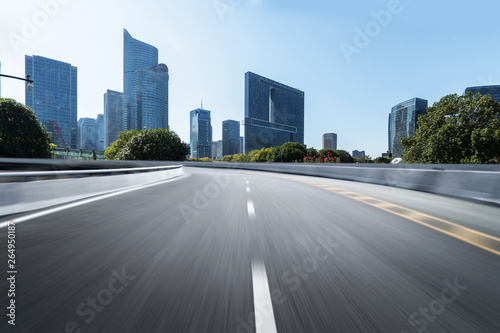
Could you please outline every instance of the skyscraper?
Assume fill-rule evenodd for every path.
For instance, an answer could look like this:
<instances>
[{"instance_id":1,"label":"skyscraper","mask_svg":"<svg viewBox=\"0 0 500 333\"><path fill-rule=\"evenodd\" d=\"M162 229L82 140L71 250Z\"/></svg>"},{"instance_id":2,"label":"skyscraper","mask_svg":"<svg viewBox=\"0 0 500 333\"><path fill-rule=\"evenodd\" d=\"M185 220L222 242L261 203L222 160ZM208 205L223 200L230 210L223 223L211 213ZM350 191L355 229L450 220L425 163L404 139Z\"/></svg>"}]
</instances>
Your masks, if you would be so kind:
<instances>
[{"instance_id":1,"label":"skyscraper","mask_svg":"<svg viewBox=\"0 0 500 333\"><path fill-rule=\"evenodd\" d=\"M288 142L296 142L304 144L304 92L250 72L245 73L245 110L244 137L245 147L244 152L247 153L254 149L258 149L278 146Z\"/></svg>"},{"instance_id":2,"label":"skyscraper","mask_svg":"<svg viewBox=\"0 0 500 333\"><path fill-rule=\"evenodd\" d=\"M388 130L389 146L389 151L394 158L402 156L403 150L400 141L402 139L413 135L418 127L417 121L419 116L427 113L428 101L420 98L413 98L394 106L389 116L389 126Z\"/></svg>"},{"instance_id":3,"label":"skyscraper","mask_svg":"<svg viewBox=\"0 0 500 333\"><path fill-rule=\"evenodd\" d=\"M104 149L110 146L113 142L117 140L119 132L123 130L123 93L111 90L107 90L107 91L104 95Z\"/></svg>"},{"instance_id":4,"label":"skyscraper","mask_svg":"<svg viewBox=\"0 0 500 333\"><path fill-rule=\"evenodd\" d=\"M365 152L366 151L362 151L354 150L352 153L352 157L354 158L358 158L362 157L366 155Z\"/></svg>"},{"instance_id":5,"label":"skyscraper","mask_svg":"<svg viewBox=\"0 0 500 333\"><path fill-rule=\"evenodd\" d=\"M495 85L491 86L486 86L470 87L466 88L464 94L466 94L469 92L473 92L474 94L479 93L483 95L487 95L489 94L495 101L500 102L500 85Z\"/></svg>"},{"instance_id":6,"label":"skyscraper","mask_svg":"<svg viewBox=\"0 0 500 333\"><path fill-rule=\"evenodd\" d=\"M101 151L105 150L104 145L104 115L102 114L98 114L96 119L95 122L95 142L96 150Z\"/></svg>"},{"instance_id":7,"label":"skyscraper","mask_svg":"<svg viewBox=\"0 0 500 333\"><path fill-rule=\"evenodd\" d=\"M196 158L211 157L212 141L212 135L211 118L210 111L199 108L194 110L190 111L190 139L191 157Z\"/></svg>"},{"instance_id":8,"label":"skyscraper","mask_svg":"<svg viewBox=\"0 0 500 333\"><path fill-rule=\"evenodd\" d=\"M163 128L168 129L168 84L169 78L168 69L165 64L160 64L148 70L136 70L136 100L137 104L136 113L136 129L146 129Z\"/></svg>"},{"instance_id":9,"label":"skyscraper","mask_svg":"<svg viewBox=\"0 0 500 333\"><path fill-rule=\"evenodd\" d=\"M52 135L55 144L60 147L73 148L77 148L77 67L70 64L47 58L38 56L31 56L25 55L25 74L30 76L31 79L36 80L36 85L34 90L30 91L26 82L25 95L25 99L26 105L33 109L38 118Z\"/></svg>"},{"instance_id":10,"label":"skyscraper","mask_svg":"<svg viewBox=\"0 0 500 333\"><path fill-rule=\"evenodd\" d=\"M233 155L239 153L240 126L239 121L230 120L226 120L222 122L222 155L224 156L229 155Z\"/></svg>"},{"instance_id":11,"label":"skyscraper","mask_svg":"<svg viewBox=\"0 0 500 333\"><path fill-rule=\"evenodd\" d=\"M77 125L78 127L78 149L96 150L96 146L95 142L96 136L96 119L90 118L80 118Z\"/></svg>"},{"instance_id":12,"label":"skyscraper","mask_svg":"<svg viewBox=\"0 0 500 333\"><path fill-rule=\"evenodd\" d=\"M324 149L328 148L330 149L337 150L337 134L335 133L324 133L322 139L322 148Z\"/></svg>"},{"instance_id":13,"label":"skyscraper","mask_svg":"<svg viewBox=\"0 0 500 333\"><path fill-rule=\"evenodd\" d=\"M124 82L123 105L123 124L124 130L134 129L155 128L168 128L168 82L169 78L167 65L162 64L158 64L158 48L133 38L124 28Z\"/></svg>"}]
</instances>

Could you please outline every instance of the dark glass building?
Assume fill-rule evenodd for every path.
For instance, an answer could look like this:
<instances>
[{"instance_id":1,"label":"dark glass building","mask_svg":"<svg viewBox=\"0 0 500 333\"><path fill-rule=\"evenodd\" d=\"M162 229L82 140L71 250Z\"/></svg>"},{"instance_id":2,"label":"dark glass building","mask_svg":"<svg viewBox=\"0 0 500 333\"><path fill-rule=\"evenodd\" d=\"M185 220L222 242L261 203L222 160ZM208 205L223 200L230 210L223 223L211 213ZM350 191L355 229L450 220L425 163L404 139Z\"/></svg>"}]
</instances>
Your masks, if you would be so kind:
<instances>
[{"instance_id":1,"label":"dark glass building","mask_svg":"<svg viewBox=\"0 0 500 333\"><path fill-rule=\"evenodd\" d=\"M25 75L29 75L31 79L35 81L35 90L29 90L26 82L25 95L25 104L34 110L37 117L40 121L52 135L54 142L58 147L65 148L77 148L77 67L67 63L39 56L31 56L25 55Z\"/></svg>"},{"instance_id":2,"label":"dark glass building","mask_svg":"<svg viewBox=\"0 0 500 333\"><path fill-rule=\"evenodd\" d=\"M191 157L194 158L213 157L211 153L212 153L212 137L211 116L209 110L199 109L190 111L190 139Z\"/></svg>"},{"instance_id":3,"label":"dark glass building","mask_svg":"<svg viewBox=\"0 0 500 333\"><path fill-rule=\"evenodd\" d=\"M119 132L123 130L123 93L111 90L107 90L107 91L104 95L104 147L105 149L110 146L113 142L117 140Z\"/></svg>"},{"instance_id":4,"label":"dark glass building","mask_svg":"<svg viewBox=\"0 0 500 333\"><path fill-rule=\"evenodd\" d=\"M402 139L413 135L418 127L417 121L419 116L427 113L428 101L420 98L412 98L393 107L389 117L388 135L389 141L388 145L389 147L389 151L394 158L402 156L403 150L400 141Z\"/></svg>"},{"instance_id":5,"label":"dark glass building","mask_svg":"<svg viewBox=\"0 0 500 333\"><path fill-rule=\"evenodd\" d=\"M495 101L500 102L500 85L496 85L492 86L488 86L470 87L466 88L464 94L467 94L468 92L472 92L475 94L479 93L483 95L491 95L491 96Z\"/></svg>"},{"instance_id":6,"label":"dark glass building","mask_svg":"<svg viewBox=\"0 0 500 333\"><path fill-rule=\"evenodd\" d=\"M104 115L102 114L98 114L95 121L95 140L96 150L101 151L105 150L104 145Z\"/></svg>"},{"instance_id":7,"label":"dark glass building","mask_svg":"<svg viewBox=\"0 0 500 333\"><path fill-rule=\"evenodd\" d=\"M239 153L240 126L240 122L232 120L225 120L222 124L222 155L224 156L229 155L233 155Z\"/></svg>"},{"instance_id":8,"label":"dark glass building","mask_svg":"<svg viewBox=\"0 0 500 333\"><path fill-rule=\"evenodd\" d=\"M281 145L287 142L296 142L304 144L304 92L250 72L245 73L245 112L244 135L244 152L247 153L252 150L273 147Z\"/></svg>"}]
</instances>

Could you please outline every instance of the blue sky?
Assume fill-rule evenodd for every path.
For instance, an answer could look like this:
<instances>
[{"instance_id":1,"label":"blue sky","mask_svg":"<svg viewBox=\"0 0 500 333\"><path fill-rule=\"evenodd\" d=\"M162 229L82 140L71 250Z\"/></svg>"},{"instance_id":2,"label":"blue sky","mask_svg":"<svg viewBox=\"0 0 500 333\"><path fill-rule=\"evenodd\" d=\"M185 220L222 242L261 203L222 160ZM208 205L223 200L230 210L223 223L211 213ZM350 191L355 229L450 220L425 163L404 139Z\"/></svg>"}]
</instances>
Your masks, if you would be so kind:
<instances>
[{"instance_id":1,"label":"blue sky","mask_svg":"<svg viewBox=\"0 0 500 333\"><path fill-rule=\"evenodd\" d=\"M327 132L337 132L339 150L364 150L374 158L387 150L387 122L391 106L414 97L427 99L431 105L446 94L463 92L466 87L500 83L500 51L498 17L500 5L497 1L480 1L466 5L451 1L410 0L310 1L252 0L180 1L162 0L124 1L92 0L26 0L25 2L0 2L0 58L2 73L24 76L24 55L39 55L71 63L78 67L78 117L94 117L103 111L103 95L107 89L123 91L123 27L134 37L158 47L160 61L168 66L170 71L170 126L184 141L189 142L189 110L199 107L202 97L204 107L212 111L214 140L221 139L221 121L228 119L243 120L244 72L251 71L305 91L305 144L321 149L321 135ZM2 79L2 97L13 97L24 103L24 87L21 81ZM341 47L356 51L348 57ZM34 23L35 31L22 28Z\"/></svg>"}]
</instances>

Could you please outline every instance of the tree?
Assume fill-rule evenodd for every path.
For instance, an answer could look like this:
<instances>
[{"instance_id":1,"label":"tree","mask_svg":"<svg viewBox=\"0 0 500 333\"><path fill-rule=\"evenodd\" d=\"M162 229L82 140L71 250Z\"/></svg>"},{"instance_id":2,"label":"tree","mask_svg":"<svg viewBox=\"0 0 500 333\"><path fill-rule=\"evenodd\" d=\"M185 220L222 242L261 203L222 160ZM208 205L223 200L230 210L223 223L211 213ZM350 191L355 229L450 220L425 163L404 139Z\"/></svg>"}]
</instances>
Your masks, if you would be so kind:
<instances>
[{"instance_id":1,"label":"tree","mask_svg":"<svg viewBox=\"0 0 500 333\"><path fill-rule=\"evenodd\" d=\"M373 161L369 155L365 155L357 158L354 158L354 162L359 163L373 163Z\"/></svg>"},{"instance_id":2,"label":"tree","mask_svg":"<svg viewBox=\"0 0 500 333\"><path fill-rule=\"evenodd\" d=\"M115 158L122 160L143 160L166 161L178 161L185 160L186 155L190 153L189 145L181 141L175 132L164 129L159 128L140 131L137 135L133 136L117 154Z\"/></svg>"},{"instance_id":3,"label":"tree","mask_svg":"<svg viewBox=\"0 0 500 333\"><path fill-rule=\"evenodd\" d=\"M413 136L400 140L404 149L403 157L404 163L431 163L435 164L446 163L452 164L461 163L471 163L475 164L490 163L500 163L500 103L496 102L490 95L473 94L470 92L465 95L459 96L455 94L446 96L427 109L427 114L419 117L418 128Z\"/></svg>"},{"instance_id":4,"label":"tree","mask_svg":"<svg viewBox=\"0 0 500 333\"><path fill-rule=\"evenodd\" d=\"M344 150L339 150L335 151L336 155L342 164L343 163L353 163L354 161L353 157L346 151Z\"/></svg>"},{"instance_id":5,"label":"tree","mask_svg":"<svg viewBox=\"0 0 500 333\"><path fill-rule=\"evenodd\" d=\"M306 150L306 156L317 157L321 156L320 155L320 153L315 148L311 147Z\"/></svg>"},{"instance_id":6,"label":"tree","mask_svg":"<svg viewBox=\"0 0 500 333\"><path fill-rule=\"evenodd\" d=\"M319 156L324 158L325 157L338 157L338 155L335 150L334 150L330 148L326 148L319 150ZM330 154L330 155L328 154L329 152Z\"/></svg>"},{"instance_id":7,"label":"tree","mask_svg":"<svg viewBox=\"0 0 500 333\"><path fill-rule=\"evenodd\" d=\"M123 131L119 132L118 139L111 144L104 152L105 155L107 160L113 160L117 159L118 154L127 144L134 136L138 135L141 131L137 130L133 129L135 130Z\"/></svg>"},{"instance_id":8,"label":"tree","mask_svg":"<svg viewBox=\"0 0 500 333\"><path fill-rule=\"evenodd\" d=\"M387 157L378 157L373 161L376 163L383 164L387 164L391 163L392 159L393 158Z\"/></svg>"},{"instance_id":9,"label":"tree","mask_svg":"<svg viewBox=\"0 0 500 333\"><path fill-rule=\"evenodd\" d=\"M299 143L295 142L287 142L280 146L272 148L272 150L270 162L302 162L303 158L306 153L306 148Z\"/></svg>"},{"instance_id":10,"label":"tree","mask_svg":"<svg viewBox=\"0 0 500 333\"><path fill-rule=\"evenodd\" d=\"M23 104L19 103L12 99L6 99L0 98L0 157L23 158L51 158L51 145L52 139L51 135L39 121L36 116L33 110Z\"/></svg>"},{"instance_id":11,"label":"tree","mask_svg":"<svg viewBox=\"0 0 500 333\"><path fill-rule=\"evenodd\" d=\"M271 162L272 156L272 148L261 148L263 149L259 150L252 156L251 161L252 162Z\"/></svg>"}]
</instances>

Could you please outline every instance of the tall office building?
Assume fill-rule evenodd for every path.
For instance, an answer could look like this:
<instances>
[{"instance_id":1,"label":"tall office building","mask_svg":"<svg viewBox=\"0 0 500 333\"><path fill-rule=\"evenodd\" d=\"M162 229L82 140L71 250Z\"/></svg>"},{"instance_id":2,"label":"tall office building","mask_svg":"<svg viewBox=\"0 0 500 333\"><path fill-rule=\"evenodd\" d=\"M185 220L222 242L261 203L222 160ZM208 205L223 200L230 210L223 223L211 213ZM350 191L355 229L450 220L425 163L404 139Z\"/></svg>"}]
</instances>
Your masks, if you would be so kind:
<instances>
[{"instance_id":1,"label":"tall office building","mask_svg":"<svg viewBox=\"0 0 500 333\"><path fill-rule=\"evenodd\" d=\"M322 137L322 148L324 149L328 148L330 149L337 150L337 134L335 133L324 133Z\"/></svg>"},{"instance_id":2,"label":"tall office building","mask_svg":"<svg viewBox=\"0 0 500 333\"><path fill-rule=\"evenodd\" d=\"M25 74L35 81L35 89L30 91L26 82L25 95L25 99L26 105L33 109L41 123L52 133L53 141L58 147L73 148L77 148L77 67L71 65L71 64L39 56L31 56L25 55Z\"/></svg>"},{"instance_id":3,"label":"tall office building","mask_svg":"<svg viewBox=\"0 0 500 333\"><path fill-rule=\"evenodd\" d=\"M273 147L281 145L287 142L296 142L304 144L304 92L250 72L245 73L245 108L244 139L245 147L244 152L247 153L252 150Z\"/></svg>"},{"instance_id":4,"label":"tall office building","mask_svg":"<svg viewBox=\"0 0 500 333\"><path fill-rule=\"evenodd\" d=\"M212 143L212 135L211 118L210 111L199 108L194 110L190 111L190 139L191 157L196 158L211 157Z\"/></svg>"},{"instance_id":5,"label":"tall office building","mask_svg":"<svg viewBox=\"0 0 500 333\"><path fill-rule=\"evenodd\" d=\"M352 157L354 158L358 158L362 157L366 155L365 152L366 151L362 151L354 150L352 153Z\"/></svg>"},{"instance_id":6,"label":"tall office building","mask_svg":"<svg viewBox=\"0 0 500 333\"><path fill-rule=\"evenodd\" d=\"M158 64L158 48L133 38L124 28L124 81L123 104L123 124L124 130L134 129L155 128L164 128L168 129L168 84L169 78L167 65L163 64Z\"/></svg>"},{"instance_id":7,"label":"tall office building","mask_svg":"<svg viewBox=\"0 0 500 333\"><path fill-rule=\"evenodd\" d=\"M96 150L101 151L105 150L104 145L104 115L102 114L98 114L96 119L95 122L95 142Z\"/></svg>"},{"instance_id":8,"label":"tall office building","mask_svg":"<svg viewBox=\"0 0 500 333\"><path fill-rule=\"evenodd\" d=\"M213 141L212 143L211 154L211 158L217 158L217 141Z\"/></svg>"},{"instance_id":9,"label":"tall office building","mask_svg":"<svg viewBox=\"0 0 500 333\"><path fill-rule=\"evenodd\" d=\"M78 131L77 129L78 136L78 149L96 150L96 119L85 117L87 118L80 118L77 124Z\"/></svg>"},{"instance_id":10,"label":"tall office building","mask_svg":"<svg viewBox=\"0 0 500 333\"><path fill-rule=\"evenodd\" d=\"M150 69L136 71L136 129L148 129L161 128L168 129L168 84L169 78L168 69L165 64L160 64Z\"/></svg>"},{"instance_id":11,"label":"tall office building","mask_svg":"<svg viewBox=\"0 0 500 333\"><path fill-rule=\"evenodd\" d=\"M470 87L466 88L464 94L468 93L469 92L473 92L474 94L479 93L483 95L485 95L489 94L495 101L500 102L500 85L495 85L491 86L486 86Z\"/></svg>"},{"instance_id":12,"label":"tall office building","mask_svg":"<svg viewBox=\"0 0 500 333\"><path fill-rule=\"evenodd\" d=\"M222 149L223 145L222 144L222 140L218 140L217 143L217 159L221 159L223 158Z\"/></svg>"},{"instance_id":13,"label":"tall office building","mask_svg":"<svg viewBox=\"0 0 500 333\"><path fill-rule=\"evenodd\" d=\"M119 132L123 130L123 93L114 91L108 89L104 96L104 149L110 146L113 142L117 140Z\"/></svg>"},{"instance_id":14,"label":"tall office building","mask_svg":"<svg viewBox=\"0 0 500 333\"><path fill-rule=\"evenodd\" d=\"M223 156L229 155L233 155L239 153L240 128L240 122L232 120L226 120L222 122L222 152Z\"/></svg>"},{"instance_id":15,"label":"tall office building","mask_svg":"<svg viewBox=\"0 0 500 333\"><path fill-rule=\"evenodd\" d=\"M244 146L244 140L243 136L240 136L239 141L239 153L242 154L243 154Z\"/></svg>"},{"instance_id":16,"label":"tall office building","mask_svg":"<svg viewBox=\"0 0 500 333\"><path fill-rule=\"evenodd\" d=\"M413 98L394 106L389 116L389 126L388 130L389 146L389 151L394 158L402 156L403 150L400 141L402 139L413 135L418 127L418 117L427 113L428 101L420 98Z\"/></svg>"}]
</instances>

